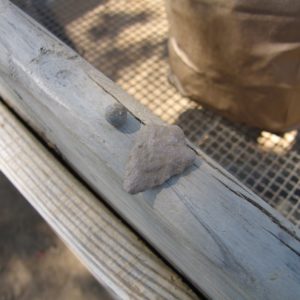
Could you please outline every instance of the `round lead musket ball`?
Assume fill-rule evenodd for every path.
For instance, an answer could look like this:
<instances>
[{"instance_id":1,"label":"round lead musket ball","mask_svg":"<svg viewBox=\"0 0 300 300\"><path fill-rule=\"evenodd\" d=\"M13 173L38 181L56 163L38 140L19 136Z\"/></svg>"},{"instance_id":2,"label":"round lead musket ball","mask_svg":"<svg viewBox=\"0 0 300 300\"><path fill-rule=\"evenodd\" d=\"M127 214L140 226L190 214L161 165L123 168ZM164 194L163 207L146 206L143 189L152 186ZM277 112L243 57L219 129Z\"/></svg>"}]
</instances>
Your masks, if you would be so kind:
<instances>
[{"instance_id":1,"label":"round lead musket ball","mask_svg":"<svg viewBox=\"0 0 300 300\"><path fill-rule=\"evenodd\" d=\"M114 104L108 106L105 111L105 118L109 123L115 127L120 127L126 123L127 117L127 109L122 104L118 103L114 103Z\"/></svg>"}]
</instances>

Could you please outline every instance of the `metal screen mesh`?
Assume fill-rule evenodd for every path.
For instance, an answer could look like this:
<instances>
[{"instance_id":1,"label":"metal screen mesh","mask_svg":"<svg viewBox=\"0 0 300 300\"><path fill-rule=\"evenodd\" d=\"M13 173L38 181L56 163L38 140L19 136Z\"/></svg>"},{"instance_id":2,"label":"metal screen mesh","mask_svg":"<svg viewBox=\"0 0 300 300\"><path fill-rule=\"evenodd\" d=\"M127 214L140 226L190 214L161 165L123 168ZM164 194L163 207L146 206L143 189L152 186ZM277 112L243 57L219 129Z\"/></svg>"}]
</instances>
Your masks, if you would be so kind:
<instances>
[{"instance_id":1,"label":"metal screen mesh","mask_svg":"<svg viewBox=\"0 0 300 300\"><path fill-rule=\"evenodd\" d=\"M196 103L182 96L168 83L167 36L168 25L165 13L163 0L86 0L82 1L72 0L14 0L15 3L78 52L97 68L121 86L166 122L178 124L185 132L188 138L235 176L300 228L300 139L296 130L280 136L234 124L208 110L204 110Z\"/></svg>"}]
</instances>

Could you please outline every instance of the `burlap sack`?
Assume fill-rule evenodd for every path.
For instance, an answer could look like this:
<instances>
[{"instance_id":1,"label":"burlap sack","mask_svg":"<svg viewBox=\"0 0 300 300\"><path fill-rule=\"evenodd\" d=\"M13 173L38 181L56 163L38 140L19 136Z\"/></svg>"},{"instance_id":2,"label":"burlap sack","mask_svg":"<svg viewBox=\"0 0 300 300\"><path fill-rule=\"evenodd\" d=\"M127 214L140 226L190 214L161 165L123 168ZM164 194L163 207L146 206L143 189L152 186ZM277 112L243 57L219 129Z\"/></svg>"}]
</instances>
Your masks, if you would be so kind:
<instances>
[{"instance_id":1,"label":"burlap sack","mask_svg":"<svg viewBox=\"0 0 300 300\"><path fill-rule=\"evenodd\" d=\"M167 9L170 27L169 51L172 74L171 79L182 93L198 101L205 106L212 108L233 120L273 131L283 131L297 127L300 123L300 0L167 0Z\"/></svg>"}]
</instances>

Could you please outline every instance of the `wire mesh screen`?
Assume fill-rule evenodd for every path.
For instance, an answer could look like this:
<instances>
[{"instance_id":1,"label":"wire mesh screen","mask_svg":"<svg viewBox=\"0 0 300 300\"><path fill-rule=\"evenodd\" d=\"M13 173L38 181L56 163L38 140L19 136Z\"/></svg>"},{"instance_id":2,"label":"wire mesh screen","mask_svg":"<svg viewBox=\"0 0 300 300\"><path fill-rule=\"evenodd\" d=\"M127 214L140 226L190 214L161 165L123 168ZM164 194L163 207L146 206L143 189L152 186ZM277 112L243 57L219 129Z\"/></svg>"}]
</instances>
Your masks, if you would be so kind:
<instances>
[{"instance_id":1,"label":"wire mesh screen","mask_svg":"<svg viewBox=\"0 0 300 300\"><path fill-rule=\"evenodd\" d=\"M185 132L188 138L198 145L205 152L285 216L298 227L300 227L300 152L300 139L297 131L291 131L281 136L235 124L230 122L208 110L203 109L195 102L181 96L168 82L167 39L168 26L164 8L164 0L86 0L82 1L70 0L14 0L15 3L78 52L97 68L121 86L166 122L178 124Z\"/></svg>"}]
</instances>

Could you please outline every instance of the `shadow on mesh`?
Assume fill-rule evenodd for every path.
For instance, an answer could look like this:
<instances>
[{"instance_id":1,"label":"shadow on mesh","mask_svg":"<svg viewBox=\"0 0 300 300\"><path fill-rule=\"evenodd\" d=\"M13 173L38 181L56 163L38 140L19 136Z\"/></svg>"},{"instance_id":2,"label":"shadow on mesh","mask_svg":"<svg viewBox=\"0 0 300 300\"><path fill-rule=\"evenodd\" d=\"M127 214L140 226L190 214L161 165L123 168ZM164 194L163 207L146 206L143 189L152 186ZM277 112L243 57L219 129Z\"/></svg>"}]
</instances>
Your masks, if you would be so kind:
<instances>
[{"instance_id":1,"label":"shadow on mesh","mask_svg":"<svg viewBox=\"0 0 300 300\"><path fill-rule=\"evenodd\" d=\"M288 215L295 206L299 203L300 189L299 181L300 175L300 169L299 164L300 160L299 149L299 134L295 133L292 140L287 138L289 133L279 136L270 133L231 122L219 116L215 115L212 111L200 108L198 109L190 109L181 114L176 122L183 130L188 138L202 149L206 153L260 196L271 205L285 215ZM299 216L294 215L289 217L294 224ZM300 214L296 210L294 214Z\"/></svg>"}]
</instances>

